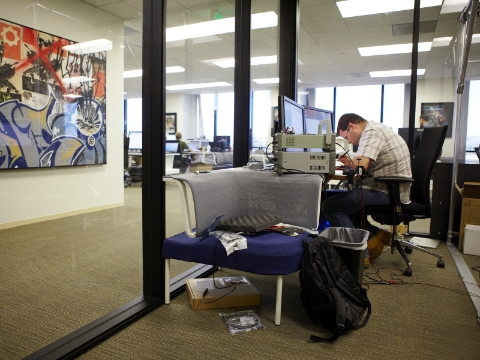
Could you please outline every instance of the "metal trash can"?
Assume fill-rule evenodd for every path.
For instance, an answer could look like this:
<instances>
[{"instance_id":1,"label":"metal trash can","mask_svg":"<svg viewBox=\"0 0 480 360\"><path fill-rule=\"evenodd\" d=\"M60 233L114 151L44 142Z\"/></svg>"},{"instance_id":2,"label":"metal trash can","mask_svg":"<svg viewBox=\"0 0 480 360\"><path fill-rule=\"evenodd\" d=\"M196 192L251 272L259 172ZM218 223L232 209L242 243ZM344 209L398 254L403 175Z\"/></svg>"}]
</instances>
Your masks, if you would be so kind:
<instances>
[{"instance_id":1,"label":"metal trash can","mask_svg":"<svg viewBox=\"0 0 480 360\"><path fill-rule=\"evenodd\" d=\"M334 245L336 250L352 274L361 285L363 280L365 252L367 248L367 242L370 232L362 229L335 227L330 227L321 232L319 236L321 236L332 240L332 244Z\"/></svg>"}]
</instances>

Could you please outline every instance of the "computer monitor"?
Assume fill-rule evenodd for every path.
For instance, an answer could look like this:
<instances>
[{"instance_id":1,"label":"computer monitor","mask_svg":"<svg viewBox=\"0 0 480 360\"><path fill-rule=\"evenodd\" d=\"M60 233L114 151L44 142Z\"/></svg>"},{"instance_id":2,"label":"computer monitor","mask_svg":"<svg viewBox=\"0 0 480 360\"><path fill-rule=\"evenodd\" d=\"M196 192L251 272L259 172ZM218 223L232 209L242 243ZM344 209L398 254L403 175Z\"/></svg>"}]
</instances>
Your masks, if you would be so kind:
<instances>
[{"instance_id":1,"label":"computer monitor","mask_svg":"<svg viewBox=\"0 0 480 360\"><path fill-rule=\"evenodd\" d=\"M279 95L279 120L281 124L282 129L289 127L294 129L295 134L303 134L305 131L304 126L305 110L304 106L298 103L283 95Z\"/></svg>"},{"instance_id":2,"label":"computer monitor","mask_svg":"<svg viewBox=\"0 0 480 360\"><path fill-rule=\"evenodd\" d=\"M305 133L310 134L317 134L319 129L318 127L320 123L320 121L325 120L330 120L331 125L331 129L333 132L334 127L333 112L309 106L304 106L305 112L305 123L304 125ZM322 126L323 133L326 133L326 125Z\"/></svg>"},{"instance_id":3,"label":"computer monitor","mask_svg":"<svg viewBox=\"0 0 480 360\"><path fill-rule=\"evenodd\" d=\"M321 109L310 106L304 106L305 110L305 122L304 126L306 134L327 134L327 125L330 124L330 131L332 132L334 127L333 112L326 110ZM323 150L319 148L312 148L308 151L320 152Z\"/></svg>"},{"instance_id":4,"label":"computer monitor","mask_svg":"<svg viewBox=\"0 0 480 360\"><path fill-rule=\"evenodd\" d=\"M214 137L214 142L217 142L222 139L226 139L226 140L229 144L231 143L230 138L230 137L231 136L227 135L222 136L216 135Z\"/></svg>"},{"instance_id":5,"label":"computer monitor","mask_svg":"<svg viewBox=\"0 0 480 360\"><path fill-rule=\"evenodd\" d=\"M129 150L142 150L142 131L130 131L129 134L128 139L129 137Z\"/></svg>"},{"instance_id":6,"label":"computer monitor","mask_svg":"<svg viewBox=\"0 0 480 360\"><path fill-rule=\"evenodd\" d=\"M422 134L423 134L423 129L419 128L415 128L414 131L414 149L413 154L414 156L417 148L418 148ZM404 139L408 147L409 133L409 128L399 128L398 130L398 134Z\"/></svg>"},{"instance_id":7,"label":"computer monitor","mask_svg":"<svg viewBox=\"0 0 480 360\"><path fill-rule=\"evenodd\" d=\"M165 143L165 153L179 153L179 148L178 150L179 145L179 141L177 140L166 140Z\"/></svg>"}]
</instances>

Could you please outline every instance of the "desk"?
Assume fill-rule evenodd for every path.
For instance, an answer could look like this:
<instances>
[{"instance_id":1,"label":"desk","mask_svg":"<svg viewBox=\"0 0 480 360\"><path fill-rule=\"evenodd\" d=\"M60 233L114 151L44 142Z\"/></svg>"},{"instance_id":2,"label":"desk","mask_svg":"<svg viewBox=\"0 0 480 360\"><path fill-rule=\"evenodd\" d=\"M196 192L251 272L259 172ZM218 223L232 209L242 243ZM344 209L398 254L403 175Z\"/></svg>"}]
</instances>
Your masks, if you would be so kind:
<instances>
[{"instance_id":1,"label":"desk","mask_svg":"<svg viewBox=\"0 0 480 360\"><path fill-rule=\"evenodd\" d=\"M205 162L206 156L212 156L212 163L213 165L217 165L216 155L215 152L206 151L204 152L199 151L195 151L193 152L184 152L184 156L200 156L202 157L198 159L197 158L195 162Z\"/></svg>"},{"instance_id":2,"label":"desk","mask_svg":"<svg viewBox=\"0 0 480 360\"><path fill-rule=\"evenodd\" d=\"M181 155L178 153L166 153L165 156L165 175L177 174L180 173L180 169L176 168L173 168L173 163L175 154L176 155ZM128 155L128 167L131 167L131 161L132 157L137 156L142 157L142 152L129 152Z\"/></svg>"}]
</instances>

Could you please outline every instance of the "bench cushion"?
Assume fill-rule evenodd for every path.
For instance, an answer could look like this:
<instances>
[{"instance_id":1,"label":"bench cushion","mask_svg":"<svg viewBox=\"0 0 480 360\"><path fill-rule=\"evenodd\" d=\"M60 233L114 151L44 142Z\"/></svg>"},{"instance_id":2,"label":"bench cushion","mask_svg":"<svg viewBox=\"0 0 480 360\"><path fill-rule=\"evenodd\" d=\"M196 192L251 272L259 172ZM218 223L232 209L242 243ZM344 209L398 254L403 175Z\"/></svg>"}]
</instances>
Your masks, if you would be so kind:
<instances>
[{"instance_id":1,"label":"bench cushion","mask_svg":"<svg viewBox=\"0 0 480 360\"><path fill-rule=\"evenodd\" d=\"M246 236L248 249L239 250L227 256L225 248L217 238L211 236L202 241L200 237L192 238L188 237L185 232L165 239L163 244L162 257L217 266L264 275L285 275L296 272L300 269L300 265L303 252L302 241L300 237L293 237L269 231L263 231L253 236Z\"/></svg>"}]
</instances>

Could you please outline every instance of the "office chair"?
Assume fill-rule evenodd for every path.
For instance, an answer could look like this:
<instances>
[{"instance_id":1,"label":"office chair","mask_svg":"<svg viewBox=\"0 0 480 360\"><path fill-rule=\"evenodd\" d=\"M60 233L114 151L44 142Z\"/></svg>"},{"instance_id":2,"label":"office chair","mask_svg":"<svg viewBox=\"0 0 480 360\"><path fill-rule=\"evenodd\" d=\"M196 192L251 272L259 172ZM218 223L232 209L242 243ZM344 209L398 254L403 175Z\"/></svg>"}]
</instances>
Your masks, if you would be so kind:
<instances>
[{"instance_id":1,"label":"office chair","mask_svg":"<svg viewBox=\"0 0 480 360\"><path fill-rule=\"evenodd\" d=\"M375 206L369 206L365 209L367 214L371 215L374 220L381 224L394 226L390 245L392 254L396 248L407 264L404 274L408 277L412 275L411 263L406 254L411 253L413 248L437 257L438 259L437 266L444 269L445 263L442 256L438 254L407 241L396 238L397 227L401 222L406 224L417 219L422 219L431 218L430 187L430 182L433 169L442 149L448 126L425 128L421 140L412 163L412 179L401 177L376 177L375 180L385 182L388 188L390 197L391 205ZM401 204L400 199L400 184L405 182L412 182L411 191L411 204Z\"/></svg>"}]
</instances>

